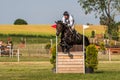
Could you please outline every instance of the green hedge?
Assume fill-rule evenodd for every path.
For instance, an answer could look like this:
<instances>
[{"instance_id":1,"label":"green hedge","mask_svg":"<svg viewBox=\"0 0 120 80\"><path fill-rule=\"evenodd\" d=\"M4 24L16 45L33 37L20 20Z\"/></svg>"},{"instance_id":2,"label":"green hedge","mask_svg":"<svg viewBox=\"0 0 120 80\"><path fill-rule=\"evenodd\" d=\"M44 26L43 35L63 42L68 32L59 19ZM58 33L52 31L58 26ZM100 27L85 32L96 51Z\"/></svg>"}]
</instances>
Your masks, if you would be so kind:
<instances>
[{"instance_id":1,"label":"green hedge","mask_svg":"<svg viewBox=\"0 0 120 80\"><path fill-rule=\"evenodd\" d=\"M51 51L51 55L52 53L50 60L50 61L53 66L54 69L56 66L56 45L53 45Z\"/></svg>"},{"instance_id":2,"label":"green hedge","mask_svg":"<svg viewBox=\"0 0 120 80\"><path fill-rule=\"evenodd\" d=\"M94 69L96 69L98 64L98 51L95 46L96 45L89 45L86 49L86 60L85 58L86 67L90 67Z\"/></svg>"}]
</instances>

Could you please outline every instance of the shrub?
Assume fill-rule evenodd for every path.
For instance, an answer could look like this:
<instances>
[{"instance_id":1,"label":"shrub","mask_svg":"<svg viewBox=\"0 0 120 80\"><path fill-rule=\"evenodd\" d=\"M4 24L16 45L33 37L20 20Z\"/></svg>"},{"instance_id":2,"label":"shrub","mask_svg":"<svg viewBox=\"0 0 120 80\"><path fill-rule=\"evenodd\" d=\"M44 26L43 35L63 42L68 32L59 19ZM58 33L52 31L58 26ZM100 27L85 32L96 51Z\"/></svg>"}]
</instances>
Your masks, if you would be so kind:
<instances>
[{"instance_id":1,"label":"shrub","mask_svg":"<svg viewBox=\"0 0 120 80\"><path fill-rule=\"evenodd\" d=\"M104 35L104 39L108 39L108 35L105 33Z\"/></svg>"},{"instance_id":2,"label":"shrub","mask_svg":"<svg viewBox=\"0 0 120 80\"><path fill-rule=\"evenodd\" d=\"M45 47L45 49L50 49L51 48L51 44L49 43L47 43Z\"/></svg>"},{"instance_id":3,"label":"shrub","mask_svg":"<svg viewBox=\"0 0 120 80\"><path fill-rule=\"evenodd\" d=\"M94 38L95 36L95 31L92 31L91 34L91 38Z\"/></svg>"},{"instance_id":4,"label":"shrub","mask_svg":"<svg viewBox=\"0 0 120 80\"><path fill-rule=\"evenodd\" d=\"M97 59L98 55L98 51L95 46L96 45L89 45L86 49L86 60L85 58L86 67L89 68L97 69L98 61L98 57Z\"/></svg>"},{"instance_id":5,"label":"shrub","mask_svg":"<svg viewBox=\"0 0 120 80\"><path fill-rule=\"evenodd\" d=\"M47 55L48 54L50 53L51 44L49 43L47 43L45 47Z\"/></svg>"},{"instance_id":6,"label":"shrub","mask_svg":"<svg viewBox=\"0 0 120 80\"><path fill-rule=\"evenodd\" d=\"M105 46L104 42L101 42L100 45L100 50L104 51L105 50Z\"/></svg>"},{"instance_id":7,"label":"shrub","mask_svg":"<svg viewBox=\"0 0 120 80\"><path fill-rule=\"evenodd\" d=\"M52 48L51 52L52 56L51 55L50 61L53 66L53 68L56 68L56 45L53 45Z\"/></svg>"},{"instance_id":8,"label":"shrub","mask_svg":"<svg viewBox=\"0 0 120 80\"><path fill-rule=\"evenodd\" d=\"M115 44L115 43L112 39L109 44L110 46L114 46Z\"/></svg>"},{"instance_id":9,"label":"shrub","mask_svg":"<svg viewBox=\"0 0 120 80\"><path fill-rule=\"evenodd\" d=\"M14 25L27 25L28 24L27 21L26 21L23 19L16 19L14 23Z\"/></svg>"}]
</instances>

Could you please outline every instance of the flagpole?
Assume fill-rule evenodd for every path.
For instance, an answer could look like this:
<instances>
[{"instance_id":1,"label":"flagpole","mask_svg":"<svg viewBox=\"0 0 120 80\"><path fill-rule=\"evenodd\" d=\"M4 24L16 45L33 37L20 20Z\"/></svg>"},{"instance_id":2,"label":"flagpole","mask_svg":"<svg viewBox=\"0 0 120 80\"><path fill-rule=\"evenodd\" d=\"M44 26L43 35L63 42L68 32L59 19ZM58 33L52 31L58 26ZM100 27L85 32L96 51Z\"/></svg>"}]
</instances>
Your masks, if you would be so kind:
<instances>
[{"instance_id":1,"label":"flagpole","mask_svg":"<svg viewBox=\"0 0 120 80\"><path fill-rule=\"evenodd\" d=\"M85 46L85 42L84 31L84 25L83 28L83 61L84 67L83 65L84 70L83 73L85 73L85 48L84 50Z\"/></svg>"},{"instance_id":2,"label":"flagpole","mask_svg":"<svg viewBox=\"0 0 120 80\"><path fill-rule=\"evenodd\" d=\"M58 72L57 69L57 63L58 57L57 59L58 55L58 47L57 46L58 42L57 44L58 38L56 34L56 74Z\"/></svg>"},{"instance_id":3,"label":"flagpole","mask_svg":"<svg viewBox=\"0 0 120 80\"><path fill-rule=\"evenodd\" d=\"M58 55L58 44L57 46L58 42L58 36L56 34L56 66L55 70L56 68L55 72L57 73L58 72L57 69L57 61L58 57L57 59ZM58 26L55 24L50 27L56 28ZM56 31L57 33L57 30ZM51 42L52 42L52 41L51 40Z\"/></svg>"},{"instance_id":4,"label":"flagpole","mask_svg":"<svg viewBox=\"0 0 120 80\"><path fill-rule=\"evenodd\" d=\"M85 73L85 55L86 57L85 52L85 31L84 30L90 27L87 25L83 25L83 53L84 61L83 59L84 67L84 72L82 73Z\"/></svg>"}]
</instances>

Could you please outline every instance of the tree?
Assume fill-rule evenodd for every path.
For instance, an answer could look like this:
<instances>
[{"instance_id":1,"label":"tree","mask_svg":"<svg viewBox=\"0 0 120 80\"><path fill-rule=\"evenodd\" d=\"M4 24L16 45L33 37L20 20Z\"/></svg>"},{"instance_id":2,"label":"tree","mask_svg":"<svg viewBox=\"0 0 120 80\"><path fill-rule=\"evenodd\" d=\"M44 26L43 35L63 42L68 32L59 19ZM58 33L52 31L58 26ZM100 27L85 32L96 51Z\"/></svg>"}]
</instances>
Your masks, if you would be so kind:
<instances>
[{"instance_id":1,"label":"tree","mask_svg":"<svg viewBox=\"0 0 120 80\"><path fill-rule=\"evenodd\" d=\"M92 31L91 34L91 38L95 38L95 33L96 35L95 31Z\"/></svg>"},{"instance_id":2,"label":"tree","mask_svg":"<svg viewBox=\"0 0 120 80\"><path fill-rule=\"evenodd\" d=\"M26 21L23 19L16 19L14 23L14 25L27 25L28 24L27 21Z\"/></svg>"},{"instance_id":3,"label":"tree","mask_svg":"<svg viewBox=\"0 0 120 80\"><path fill-rule=\"evenodd\" d=\"M107 31L107 32L109 35L113 35L112 30L113 29L115 28L112 28L114 24L115 25L116 25L115 18L117 16L120 14L120 0L79 0L78 2L80 3L80 7L81 5L82 7L85 11L85 14L88 14L92 12L95 12L95 17L98 17L99 15L100 19L100 24L107 25L108 26ZM115 31L116 32L118 32L117 27L119 26L114 26L116 28Z\"/></svg>"}]
</instances>

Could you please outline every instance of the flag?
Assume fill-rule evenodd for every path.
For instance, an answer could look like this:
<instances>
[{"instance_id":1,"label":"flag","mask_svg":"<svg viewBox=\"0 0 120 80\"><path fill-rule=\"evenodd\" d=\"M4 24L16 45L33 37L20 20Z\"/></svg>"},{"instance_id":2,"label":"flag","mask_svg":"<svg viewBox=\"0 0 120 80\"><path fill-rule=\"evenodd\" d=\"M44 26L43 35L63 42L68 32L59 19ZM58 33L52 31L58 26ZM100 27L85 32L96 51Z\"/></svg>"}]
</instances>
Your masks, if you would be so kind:
<instances>
[{"instance_id":1,"label":"flag","mask_svg":"<svg viewBox=\"0 0 120 80\"><path fill-rule=\"evenodd\" d=\"M58 26L55 24L54 24L50 27L55 28Z\"/></svg>"},{"instance_id":2,"label":"flag","mask_svg":"<svg viewBox=\"0 0 120 80\"><path fill-rule=\"evenodd\" d=\"M90 27L87 25L83 25L83 29L86 29Z\"/></svg>"}]
</instances>

